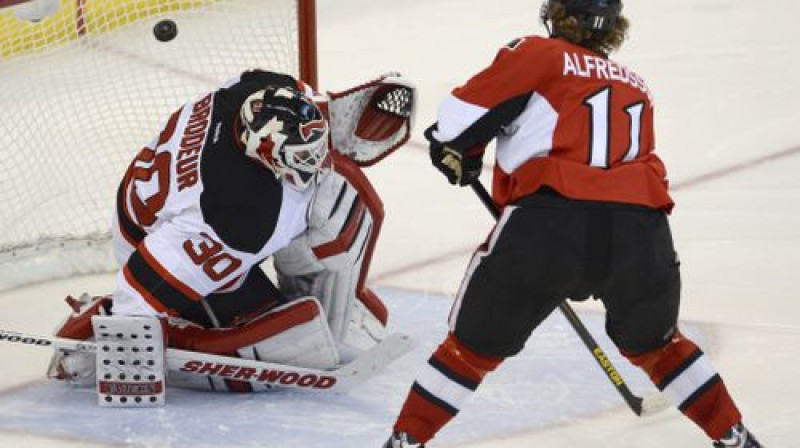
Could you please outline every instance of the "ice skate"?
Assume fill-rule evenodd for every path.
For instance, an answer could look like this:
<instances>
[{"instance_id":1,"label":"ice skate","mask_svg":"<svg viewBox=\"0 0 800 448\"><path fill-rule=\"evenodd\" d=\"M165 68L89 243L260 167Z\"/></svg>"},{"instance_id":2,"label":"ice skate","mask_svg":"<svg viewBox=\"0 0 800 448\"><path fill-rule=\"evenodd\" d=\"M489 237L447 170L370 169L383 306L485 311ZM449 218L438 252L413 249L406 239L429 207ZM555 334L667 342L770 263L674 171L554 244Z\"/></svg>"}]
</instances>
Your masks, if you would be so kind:
<instances>
[{"instance_id":1,"label":"ice skate","mask_svg":"<svg viewBox=\"0 0 800 448\"><path fill-rule=\"evenodd\" d=\"M714 448L762 448L762 445L755 439L754 435L747 430L741 423L739 423L730 429L728 433L724 437L719 440L714 442Z\"/></svg>"},{"instance_id":2,"label":"ice skate","mask_svg":"<svg viewBox=\"0 0 800 448\"><path fill-rule=\"evenodd\" d=\"M383 448L424 448L424 444L418 442L411 436L403 432L399 433L393 433L389 440L384 444Z\"/></svg>"}]
</instances>

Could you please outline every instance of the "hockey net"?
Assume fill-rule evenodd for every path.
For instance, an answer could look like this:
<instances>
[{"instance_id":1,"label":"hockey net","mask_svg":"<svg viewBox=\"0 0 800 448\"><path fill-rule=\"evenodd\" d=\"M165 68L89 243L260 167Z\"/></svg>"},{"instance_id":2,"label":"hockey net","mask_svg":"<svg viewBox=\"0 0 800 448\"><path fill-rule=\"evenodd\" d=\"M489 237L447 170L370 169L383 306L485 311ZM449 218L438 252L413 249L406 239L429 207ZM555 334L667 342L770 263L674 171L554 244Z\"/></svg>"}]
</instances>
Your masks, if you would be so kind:
<instances>
[{"instance_id":1,"label":"hockey net","mask_svg":"<svg viewBox=\"0 0 800 448\"><path fill-rule=\"evenodd\" d=\"M290 73L316 83L314 0L0 0L0 213L0 289L71 275L116 270L110 249L108 232L118 183L131 157L154 136L163 120L180 105L245 70L258 67ZM165 18L177 23L178 35L163 43L154 37L153 26Z\"/></svg>"}]
</instances>

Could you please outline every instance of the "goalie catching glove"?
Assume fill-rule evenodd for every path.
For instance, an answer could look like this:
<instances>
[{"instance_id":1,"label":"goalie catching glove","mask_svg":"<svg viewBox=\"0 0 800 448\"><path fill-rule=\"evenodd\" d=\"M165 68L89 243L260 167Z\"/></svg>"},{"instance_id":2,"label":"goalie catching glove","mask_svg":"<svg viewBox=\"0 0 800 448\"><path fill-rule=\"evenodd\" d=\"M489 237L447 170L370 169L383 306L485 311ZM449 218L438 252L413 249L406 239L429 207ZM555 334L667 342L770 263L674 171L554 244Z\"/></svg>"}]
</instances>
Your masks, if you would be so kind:
<instances>
[{"instance_id":1,"label":"goalie catching glove","mask_svg":"<svg viewBox=\"0 0 800 448\"><path fill-rule=\"evenodd\" d=\"M390 73L381 76L374 80L341 92L328 92L327 96L316 103L327 113L330 125L332 148L337 152L346 156L361 167L373 165L395 151L409 140L413 126L416 103L416 88L409 79L397 73Z\"/></svg>"}]
</instances>

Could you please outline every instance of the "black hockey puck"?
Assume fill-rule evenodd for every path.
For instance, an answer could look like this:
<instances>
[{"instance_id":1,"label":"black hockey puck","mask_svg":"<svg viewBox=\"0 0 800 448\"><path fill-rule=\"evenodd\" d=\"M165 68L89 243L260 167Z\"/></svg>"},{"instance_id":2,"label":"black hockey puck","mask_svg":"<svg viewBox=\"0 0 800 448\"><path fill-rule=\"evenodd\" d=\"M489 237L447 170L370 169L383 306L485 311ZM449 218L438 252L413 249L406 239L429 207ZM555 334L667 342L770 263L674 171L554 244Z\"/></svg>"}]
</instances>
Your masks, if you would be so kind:
<instances>
[{"instance_id":1,"label":"black hockey puck","mask_svg":"<svg viewBox=\"0 0 800 448\"><path fill-rule=\"evenodd\" d=\"M156 39L162 42L166 42L171 40L176 37L178 32L177 25L173 20L166 19L160 21L154 26L153 31Z\"/></svg>"}]
</instances>

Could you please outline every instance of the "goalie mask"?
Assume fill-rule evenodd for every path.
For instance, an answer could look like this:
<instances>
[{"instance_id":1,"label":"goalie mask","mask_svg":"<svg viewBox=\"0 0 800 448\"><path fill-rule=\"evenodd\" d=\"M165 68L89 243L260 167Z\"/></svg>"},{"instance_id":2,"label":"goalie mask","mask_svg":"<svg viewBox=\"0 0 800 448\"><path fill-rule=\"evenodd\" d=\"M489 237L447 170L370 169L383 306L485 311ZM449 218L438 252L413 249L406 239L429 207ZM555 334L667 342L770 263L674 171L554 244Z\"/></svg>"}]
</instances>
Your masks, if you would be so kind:
<instances>
[{"instance_id":1,"label":"goalie mask","mask_svg":"<svg viewBox=\"0 0 800 448\"><path fill-rule=\"evenodd\" d=\"M311 100L298 90L282 86L271 86L254 93L247 98L241 107L240 116L243 127L241 139L245 146L245 154L260 162L297 190L304 190L317 181L321 170L326 169L330 164L328 149L328 124L318 107Z\"/></svg>"}]
</instances>

